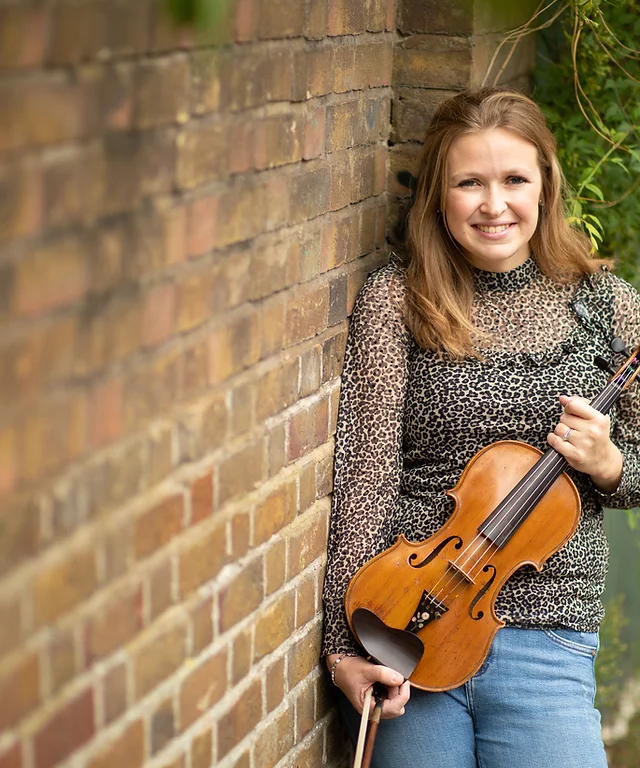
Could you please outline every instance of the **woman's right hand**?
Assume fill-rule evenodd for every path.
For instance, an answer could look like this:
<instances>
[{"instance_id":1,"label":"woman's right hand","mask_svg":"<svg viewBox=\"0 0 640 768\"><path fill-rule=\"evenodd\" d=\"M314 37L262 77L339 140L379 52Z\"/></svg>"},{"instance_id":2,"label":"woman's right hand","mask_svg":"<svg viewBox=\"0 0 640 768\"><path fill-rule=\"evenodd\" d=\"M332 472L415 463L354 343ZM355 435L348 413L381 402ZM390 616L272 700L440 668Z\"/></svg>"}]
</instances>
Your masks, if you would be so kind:
<instances>
[{"instance_id":1,"label":"woman's right hand","mask_svg":"<svg viewBox=\"0 0 640 768\"><path fill-rule=\"evenodd\" d=\"M408 680L403 682L402 676L389 667L374 664L361 657L354 657L348 656L341 660L335 671L335 683L342 690L358 713L362 713L366 692L374 683L379 682L387 688L387 697L384 701L381 716L385 719L391 719L404 714L404 708L410 696L410 684ZM327 663L330 668L337 655L331 655L327 656Z\"/></svg>"}]
</instances>

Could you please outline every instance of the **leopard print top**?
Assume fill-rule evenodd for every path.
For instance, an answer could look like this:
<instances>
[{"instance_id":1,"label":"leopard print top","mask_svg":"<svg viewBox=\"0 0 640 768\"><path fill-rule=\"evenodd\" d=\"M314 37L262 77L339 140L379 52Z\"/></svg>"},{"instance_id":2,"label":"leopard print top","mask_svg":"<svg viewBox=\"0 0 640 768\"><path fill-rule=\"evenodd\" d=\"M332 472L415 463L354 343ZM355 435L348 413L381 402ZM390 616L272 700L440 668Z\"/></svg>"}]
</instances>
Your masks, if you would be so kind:
<instances>
[{"instance_id":1,"label":"leopard print top","mask_svg":"<svg viewBox=\"0 0 640 768\"><path fill-rule=\"evenodd\" d=\"M417 347L401 318L405 271L397 258L370 275L359 296L351 320L343 373L335 453L335 480L324 593L325 621L323 653L358 652L358 645L348 629L343 603L346 586L359 567L402 535L419 542L439 530L453 510L453 500L444 493L455 485L466 464L481 448L499 440L517 439L546 450L546 436L562 415L557 395L565 393L591 397L605 386L609 376L592 364L596 354L611 359L610 340L617 335L632 347L640 342L640 296L631 286L604 269L576 284L558 284L542 274L533 258L505 274L476 270L473 321L482 333L482 360L447 361ZM496 601L496 615L510 626L548 628L565 627L583 631L596 631L604 613L601 599L608 562L608 547L603 528L603 507L624 508L640 505L640 384L634 382L611 413L612 438L624 456L622 484L612 496L599 493L587 475L569 470L582 499L582 516L572 540L548 560L541 572L524 565L505 584Z\"/></svg>"}]
</instances>

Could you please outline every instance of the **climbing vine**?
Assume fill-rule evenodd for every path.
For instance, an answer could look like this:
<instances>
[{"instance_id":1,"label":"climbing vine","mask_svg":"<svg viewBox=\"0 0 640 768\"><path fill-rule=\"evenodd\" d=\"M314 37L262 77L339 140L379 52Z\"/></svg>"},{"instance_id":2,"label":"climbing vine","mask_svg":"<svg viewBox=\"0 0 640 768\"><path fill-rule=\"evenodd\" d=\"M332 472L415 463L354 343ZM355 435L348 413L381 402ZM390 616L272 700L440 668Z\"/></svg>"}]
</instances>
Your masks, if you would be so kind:
<instances>
[{"instance_id":1,"label":"climbing vine","mask_svg":"<svg viewBox=\"0 0 640 768\"><path fill-rule=\"evenodd\" d=\"M542 108L558 141L560 159L569 184L568 219L583 229L600 255L614 259L619 273L640 287L640 11L635 0L553 0L539 8L528 23L508 34L502 43L503 63L498 70L496 54L486 79L496 83L520 39L531 32L537 31L538 57L534 78L536 100Z\"/></svg>"}]
</instances>

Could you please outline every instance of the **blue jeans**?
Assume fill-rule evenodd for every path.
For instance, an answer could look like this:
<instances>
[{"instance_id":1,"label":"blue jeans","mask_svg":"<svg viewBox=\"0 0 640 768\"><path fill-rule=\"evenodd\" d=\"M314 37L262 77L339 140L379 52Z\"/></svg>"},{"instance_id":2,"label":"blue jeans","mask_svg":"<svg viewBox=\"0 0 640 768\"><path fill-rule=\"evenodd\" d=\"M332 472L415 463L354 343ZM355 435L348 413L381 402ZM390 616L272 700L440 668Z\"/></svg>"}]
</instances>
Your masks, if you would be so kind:
<instances>
[{"instance_id":1,"label":"blue jeans","mask_svg":"<svg viewBox=\"0 0 640 768\"><path fill-rule=\"evenodd\" d=\"M430 693L413 688L403 716L380 722L371 768L539 768L606 768L607 763L600 732L600 716L593 703L595 695L594 663L598 645L598 635L570 630L534 630L503 628L497 634L487 658L478 673L464 685L445 693ZM355 743L360 717L342 694L338 704L351 737Z\"/></svg>"}]
</instances>

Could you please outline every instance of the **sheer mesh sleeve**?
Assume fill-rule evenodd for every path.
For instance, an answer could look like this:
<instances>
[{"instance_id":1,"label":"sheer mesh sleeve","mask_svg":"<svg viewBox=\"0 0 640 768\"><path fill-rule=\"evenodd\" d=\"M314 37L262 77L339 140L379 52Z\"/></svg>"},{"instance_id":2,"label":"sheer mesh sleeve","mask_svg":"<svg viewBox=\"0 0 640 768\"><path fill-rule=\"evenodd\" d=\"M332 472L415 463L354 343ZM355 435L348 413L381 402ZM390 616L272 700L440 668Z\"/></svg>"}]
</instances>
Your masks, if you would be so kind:
<instances>
[{"instance_id":1,"label":"sheer mesh sleeve","mask_svg":"<svg viewBox=\"0 0 640 768\"><path fill-rule=\"evenodd\" d=\"M623 457L623 473L619 488L612 494L598 493L603 506L622 509L640 506L640 380L636 379L622 396L617 407L617 420L612 432L611 439L620 450ZM628 347L633 350L640 344L640 295L633 287L619 278L613 277L614 306L613 325L614 334L623 340Z\"/></svg>"},{"instance_id":2,"label":"sheer mesh sleeve","mask_svg":"<svg viewBox=\"0 0 640 768\"><path fill-rule=\"evenodd\" d=\"M407 361L410 337L403 322L401 308L404 292L404 277L399 268L389 265L372 274L363 286L352 315L342 376L335 453L334 488L326 574L323 595L325 618L323 654L358 651L358 647L348 628L344 607L344 596L350 580L358 568L383 548L385 539L385 518L397 504L402 460L402 422L407 374Z\"/></svg>"}]
</instances>

